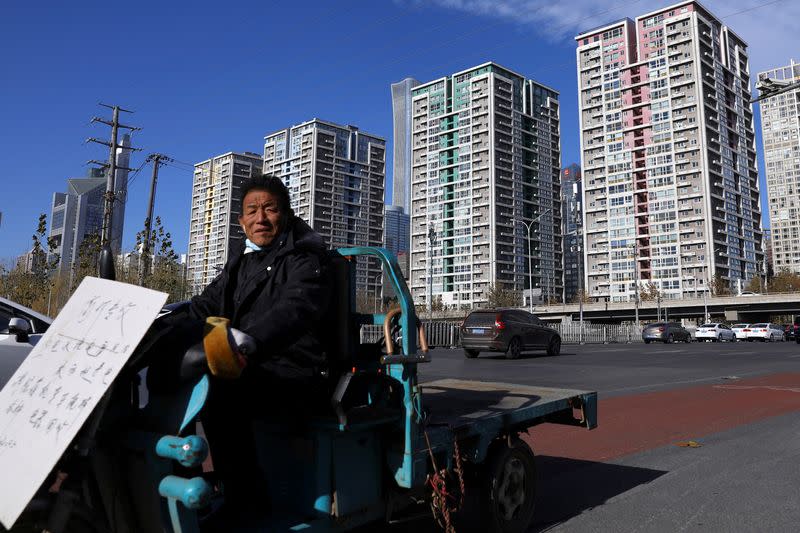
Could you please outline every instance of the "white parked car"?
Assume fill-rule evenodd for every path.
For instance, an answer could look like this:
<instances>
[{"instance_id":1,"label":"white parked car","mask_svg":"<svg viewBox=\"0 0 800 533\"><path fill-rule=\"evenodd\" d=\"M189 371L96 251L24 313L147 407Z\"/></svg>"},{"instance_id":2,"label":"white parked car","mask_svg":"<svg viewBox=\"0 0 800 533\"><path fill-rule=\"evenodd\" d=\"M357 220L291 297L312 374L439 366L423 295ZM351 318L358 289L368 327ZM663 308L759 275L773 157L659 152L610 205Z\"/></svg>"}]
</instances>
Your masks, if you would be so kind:
<instances>
[{"instance_id":1,"label":"white parked car","mask_svg":"<svg viewBox=\"0 0 800 533\"><path fill-rule=\"evenodd\" d=\"M695 335L696 340L701 341L720 341L736 341L736 334L732 331L730 327L725 324L719 323L709 323L699 326Z\"/></svg>"},{"instance_id":2,"label":"white parked car","mask_svg":"<svg viewBox=\"0 0 800 533\"><path fill-rule=\"evenodd\" d=\"M10 300L0 297L0 389L4 385L35 345L52 322L50 318Z\"/></svg>"},{"instance_id":3,"label":"white parked car","mask_svg":"<svg viewBox=\"0 0 800 533\"><path fill-rule=\"evenodd\" d=\"M751 324L747 333L747 340L749 341L760 340L764 342L783 341L785 340L784 333L784 329L781 325L770 323L757 323L755 324Z\"/></svg>"},{"instance_id":4,"label":"white parked car","mask_svg":"<svg viewBox=\"0 0 800 533\"><path fill-rule=\"evenodd\" d=\"M743 324L736 324L731 327L732 330L735 334L737 341L747 340L747 334L749 331L750 324L746 324L742 323Z\"/></svg>"}]
</instances>

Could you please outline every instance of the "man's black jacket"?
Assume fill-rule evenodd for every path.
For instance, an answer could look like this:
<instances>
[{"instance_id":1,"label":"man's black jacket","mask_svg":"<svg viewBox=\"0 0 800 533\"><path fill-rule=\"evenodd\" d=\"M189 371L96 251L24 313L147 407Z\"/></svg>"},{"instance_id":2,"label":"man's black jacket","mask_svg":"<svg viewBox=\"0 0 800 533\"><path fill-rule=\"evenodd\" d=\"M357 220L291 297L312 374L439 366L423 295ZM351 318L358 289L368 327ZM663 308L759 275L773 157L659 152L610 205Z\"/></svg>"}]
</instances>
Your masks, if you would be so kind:
<instances>
[{"instance_id":1,"label":"man's black jacket","mask_svg":"<svg viewBox=\"0 0 800 533\"><path fill-rule=\"evenodd\" d=\"M255 338L258 346L257 352L249 357L251 364L258 364L266 371L279 377L303 379L311 377L327 365L323 334L324 316L328 308L331 292L331 282L328 251L322 238L300 219L292 216L287 231L278 236L279 242L267 252L244 253L244 249L237 250L228 261L219 276L199 295L194 297L187 309L169 316L162 322L172 339L157 343L163 349L168 346L179 351L199 341L203 323L208 316L221 316L231 319L231 326ZM240 266L246 259L248 276L240 276Z\"/></svg>"}]
</instances>

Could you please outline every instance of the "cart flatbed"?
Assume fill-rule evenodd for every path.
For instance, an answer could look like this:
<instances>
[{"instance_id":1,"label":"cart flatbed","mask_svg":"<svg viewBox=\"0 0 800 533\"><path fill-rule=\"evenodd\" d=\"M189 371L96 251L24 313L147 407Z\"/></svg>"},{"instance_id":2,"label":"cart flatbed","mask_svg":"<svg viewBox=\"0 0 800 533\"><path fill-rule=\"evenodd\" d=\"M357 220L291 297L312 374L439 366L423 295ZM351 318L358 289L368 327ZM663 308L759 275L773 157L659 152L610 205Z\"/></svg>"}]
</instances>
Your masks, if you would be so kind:
<instances>
[{"instance_id":1,"label":"cart flatbed","mask_svg":"<svg viewBox=\"0 0 800 533\"><path fill-rule=\"evenodd\" d=\"M473 440L486 441L514 431L523 431L532 426L546 422L582 426L592 430L597 424L597 392L540 387L494 382L451 379L442 379L421 384L427 419L428 436L434 448L451 446L454 438L460 442ZM479 452L486 447L479 444L474 451Z\"/></svg>"}]
</instances>

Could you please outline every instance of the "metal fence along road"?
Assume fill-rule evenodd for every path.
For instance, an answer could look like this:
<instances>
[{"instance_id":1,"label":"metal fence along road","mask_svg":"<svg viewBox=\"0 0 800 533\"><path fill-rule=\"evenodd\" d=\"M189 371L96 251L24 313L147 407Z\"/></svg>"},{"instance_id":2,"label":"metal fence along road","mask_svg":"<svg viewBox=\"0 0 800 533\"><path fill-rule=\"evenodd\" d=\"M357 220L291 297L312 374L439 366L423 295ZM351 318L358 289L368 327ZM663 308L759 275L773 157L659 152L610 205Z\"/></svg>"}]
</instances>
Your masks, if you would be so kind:
<instances>
[{"instance_id":1,"label":"metal fence along road","mask_svg":"<svg viewBox=\"0 0 800 533\"><path fill-rule=\"evenodd\" d=\"M583 343L642 343L642 328L634 325L620 324L592 324L584 322L583 327ZM428 344L432 347L460 347L459 322L440 321L424 322ZM576 344L580 342L581 330L579 323L573 322L571 323L559 323L549 326L559 332L563 343ZM382 339L382 326L362 326L361 333L361 342L376 342Z\"/></svg>"}]
</instances>

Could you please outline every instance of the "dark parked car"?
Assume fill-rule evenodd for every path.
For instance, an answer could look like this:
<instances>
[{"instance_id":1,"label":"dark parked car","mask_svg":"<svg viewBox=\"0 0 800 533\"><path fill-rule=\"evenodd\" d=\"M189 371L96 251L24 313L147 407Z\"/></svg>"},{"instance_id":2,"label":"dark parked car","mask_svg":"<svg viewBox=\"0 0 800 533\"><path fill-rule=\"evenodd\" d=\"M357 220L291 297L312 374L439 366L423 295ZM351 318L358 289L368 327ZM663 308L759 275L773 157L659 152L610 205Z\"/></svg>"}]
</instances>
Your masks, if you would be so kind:
<instances>
[{"instance_id":1,"label":"dark parked car","mask_svg":"<svg viewBox=\"0 0 800 533\"><path fill-rule=\"evenodd\" d=\"M466 358L476 358L481 351L504 352L508 359L517 359L524 350L545 349L550 356L560 355L561 339L557 331L547 325L531 313L520 310L478 310L469 314L461 326L461 338Z\"/></svg>"},{"instance_id":2,"label":"dark parked car","mask_svg":"<svg viewBox=\"0 0 800 533\"><path fill-rule=\"evenodd\" d=\"M677 341L692 342L692 337L690 332L680 324L675 322L660 322L647 325L642 332L643 341L647 344L653 341L659 341L667 343L671 343Z\"/></svg>"}]
</instances>

